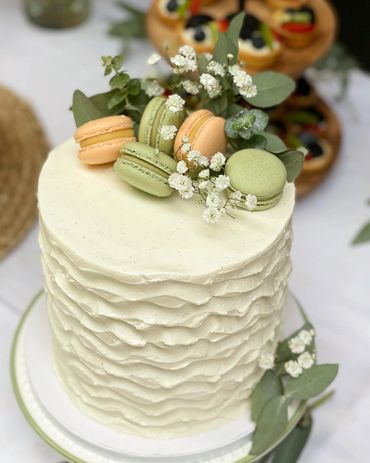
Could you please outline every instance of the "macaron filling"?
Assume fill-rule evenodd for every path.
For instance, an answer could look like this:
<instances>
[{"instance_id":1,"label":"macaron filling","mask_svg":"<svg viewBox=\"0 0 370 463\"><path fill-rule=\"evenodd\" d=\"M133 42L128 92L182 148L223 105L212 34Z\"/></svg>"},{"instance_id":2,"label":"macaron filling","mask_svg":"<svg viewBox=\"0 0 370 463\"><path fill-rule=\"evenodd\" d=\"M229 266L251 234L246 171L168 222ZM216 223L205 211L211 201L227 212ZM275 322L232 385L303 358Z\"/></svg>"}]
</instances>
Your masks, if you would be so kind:
<instances>
[{"instance_id":1,"label":"macaron filling","mask_svg":"<svg viewBox=\"0 0 370 463\"><path fill-rule=\"evenodd\" d=\"M126 138L131 138L136 137L132 128L128 128L126 129L122 129L101 134L96 135L85 139L79 142L82 149L83 148L95 144L115 139Z\"/></svg>"}]
</instances>

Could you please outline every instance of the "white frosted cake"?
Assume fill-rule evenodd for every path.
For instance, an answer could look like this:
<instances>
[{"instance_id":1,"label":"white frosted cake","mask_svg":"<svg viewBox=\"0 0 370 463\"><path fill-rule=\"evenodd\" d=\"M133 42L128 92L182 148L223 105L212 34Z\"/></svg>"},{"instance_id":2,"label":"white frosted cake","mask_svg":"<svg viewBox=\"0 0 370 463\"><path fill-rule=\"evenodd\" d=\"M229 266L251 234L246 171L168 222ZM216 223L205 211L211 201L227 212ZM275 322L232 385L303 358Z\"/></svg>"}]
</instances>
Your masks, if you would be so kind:
<instances>
[{"instance_id":1,"label":"white frosted cake","mask_svg":"<svg viewBox=\"0 0 370 463\"><path fill-rule=\"evenodd\" d=\"M73 401L89 416L122 432L157 438L172 438L215 428L248 413L248 397L264 371L258 366L261 355L274 353L279 338L290 268L291 224L295 192L293 184L286 184L281 201L271 209L259 212L235 211L235 219L227 217L215 227L201 220L201 206L194 198L185 202L175 194L165 201L134 189L116 176L111 166L86 167L77 158L78 145L71 140L51 152L41 174L38 191L41 228L40 238L43 260L49 317L54 341L54 362L62 383Z\"/></svg>"}]
</instances>

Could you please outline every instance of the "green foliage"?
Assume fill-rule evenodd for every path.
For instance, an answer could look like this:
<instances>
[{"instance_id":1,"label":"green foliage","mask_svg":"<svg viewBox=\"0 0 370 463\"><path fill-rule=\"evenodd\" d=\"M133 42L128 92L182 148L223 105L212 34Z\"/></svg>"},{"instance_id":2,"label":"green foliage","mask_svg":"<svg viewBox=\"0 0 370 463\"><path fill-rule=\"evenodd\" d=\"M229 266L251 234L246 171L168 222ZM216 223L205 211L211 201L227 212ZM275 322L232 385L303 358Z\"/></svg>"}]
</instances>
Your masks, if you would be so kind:
<instances>
[{"instance_id":1,"label":"green foliage","mask_svg":"<svg viewBox=\"0 0 370 463\"><path fill-rule=\"evenodd\" d=\"M361 244L370 241L370 222L369 222L363 226L355 237L352 243L353 244Z\"/></svg>"},{"instance_id":2,"label":"green foliage","mask_svg":"<svg viewBox=\"0 0 370 463\"><path fill-rule=\"evenodd\" d=\"M295 89L295 83L293 79L283 74L271 71L265 71L254 76L254 84L257 86L258 92L256 96L252 98L245 98L249 103L256 107L263 108L267 108L278 105L290 96Z\"/></svg>"},{"instance_id":3,"label":"green foliage","mask_svg":"<svg viewBox=\"0 0 370 463\"><path fill-rule=\"evenodd\" d=\"M123 47L125 51L127 51L129 42L132 39L144 39L147 37L147 33L145 25L145 12L141 10L137 9L128 3L121 1L117 3L126 13L126 19L121 20L113 22L110 27L108 32L111 36L119 38L123 41Z\"/></svg>"},{"instance_id":4,"label":"green foliage","mask_svg":"<svg viewBox=\"0 0 370 463\"><path fill-rule=\"evenodd\" d=\"M259 455L265 451L277 440L283 435L288 424L288 401L286 397L280 394L279 396L273 397L263 408L256 423L256 428L252 437L253 445L250 453L254 455Z\"/></svg>"},{"instance_id":5,"label":"green foliage","mask_svg":"<svg viewBox=\"0 0 370 463\"><path fill-rule=\"evenodd\" d=\"M311 433L312 427L312 420L311 416L308 412L295 428L288 435L279 445L274 452L272 458L271 463L297 463L300 456L308 440Z\"/></svg>"},{"instance_id":6,"label":"green foliage","mask_svg":"<svg viewBox=\"0 0 370 463\"><path fill-rule=\"evenodd\" d=\"M253 421L257 421L260 415L262 410L266 404L270 400L274 397L281 395L283 391L281 380L278 376L275 371L271 370L267 370L258 384L254 390L251 399L251 416Z\"/></svg>"},{"instance_id":7,"label":"green foliage","mask_svg":"<svg viewBox=\"0 0 370 463\"><path fill-rule=\"evenodd\" d=\"M73 101L72 108L75 121L77 127L78 127L85 123L95 119L99 119L102 115L102 114L90 99L80 90L76 90L73 95Z\"/></svg>"},{"instance_id":8,"label":"green foliage","mask_svg":"<svg viewBox=\"0 0 370 463\"><path fill-rule=\"evenodd\" d=\"M248 140L254 135L264 131L268 124L269 119L267 114L261 110L255 109L250 110L246 109L242 109L239 113L227 119L225 126L225 131L229 139L236 139L240 138Z\"/></svg>"},{"instance_id":9,"label":"green foliage","mask_svg":"<svg viewBox=\"0 0 370 463\"><path fill-rule=\"evenodd\" d=\"M296 150L276 154L281 161L282 161L286 168L287 172L287 178L288 182L294 182L302 170L304 162L305 157L302 151Z\"/></svg>"},{"instance_id":10,"label":"green foliage","mask_svg":"<svg viewBox=\"0 0 370 463\"><path fill-rule=\"evenodd\" d=\"M316 396L323 392L334 380L338 371L338 365L332 364L325 364L321 365L313 365L310 369L306 370L297 378L292 378L287 381L284 386L284 391L286 396L293 400L306 400Z\"/></svg>"}]
</instances>

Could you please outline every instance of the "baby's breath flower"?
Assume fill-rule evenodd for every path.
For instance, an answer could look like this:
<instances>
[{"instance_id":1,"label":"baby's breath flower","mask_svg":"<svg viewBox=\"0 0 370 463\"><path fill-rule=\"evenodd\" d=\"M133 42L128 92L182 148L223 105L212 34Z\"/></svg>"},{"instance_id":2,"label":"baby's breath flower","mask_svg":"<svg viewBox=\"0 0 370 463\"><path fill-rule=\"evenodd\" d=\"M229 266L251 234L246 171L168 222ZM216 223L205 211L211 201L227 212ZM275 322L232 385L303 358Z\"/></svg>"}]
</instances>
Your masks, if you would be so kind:
<instances>
[{"instance_id":1,"label":"baby's breath flower","mask_svg":"<svg viewBox=\"0 0 370 463\"><path fill-rule=\"evenodd\" d=\"M142 82L142 89L144 90L148 97L153 98L151 97L161 96L164 92L164 88L160 86L160 84L155 80L145 80L143 81Z\"/></svg>"},{"instance_id":2,"label":"baby's breath flower","mask_svg":"<svg viewBox=\"0 0 370 463\"><path fill-rule=\"evenodd\" d=\"M177 172L170 175L168 182L170 187L178 191L179 195L184 199L190 199L194 194L194 187L191 180L188 176L181 174Z\"/></svg>"},{"instance_id":3,"label":"baby's breath flower","mask_svg":"<svg viewBox=\"0 0 370 463\"><path fill-rule=\"evenodd\" d=\"M300 354L304 352L305 350L305 344L298 336L294 336L296 337L291 338L288 343L289 348L293 354Z\"/></svg>"},{"instance_id":4,"label":"baby's breath flower","mask_svg":"<svg viewBox=\"0 0 370 463\"><path fill-rule=\"evenodd\" d=\"M226 71L223 65L215 61L210 61L207 67L207 71L212 74L216 76L224 77L226 73Z\"/></svg>"},{"instance_id":5,"label":"baby's breath flower","mask_svg":"<svg viewBox=\"0 0 370 463\"><path fill-rule=\"evenodd\" d=\"M215 98L219 96L220 95L222 91L222 87L219 82L215 77L210 74L206 73L205 73L200 76L200 82L207 92L209 97L211 98Z\"/></svg>"},{"instance_id":6,"label":"baby's breath flower","mask_svg":"<svg viewBox=\"0 0 370 463\"><path fill-rule=\"evenodd\" d=\"M274 368L274 356L271 354L263 354L259 359L258 364L261 369L268 370Z\"/></svg>"},{"instance_id":7,"label":"baby's breath flower","mask_svg":"<svg viewBox=\"0 0 370 463\"><path fill-rule=\"evenodd\" d=\"M209 169L205 169L201 171L200 171L198 175L199 178L204 179L208 179L210 175L210 173Z\"/></svg>"},{"instance_id":8,"label":"baby's breath flower","mask_svg":"<svg viewBox=\"0 0 370 463\"><path fill-rule=\"evenodd\" d=\"M230 178L227 176L223 175L219 175L215 180L215 186L218 191L223 191L227 189L230 185Z\"/></svg>"},{"instance_id":9,"label":"baby's breath flower","mask_svg":"<svg viewBox=\"0 0 370 463\"><path fill-rule=\"evenodd\" d=\"M179 53L187 58L196 59L196 54L195 49L188 45L185 45L179 48Z\"/></svg>"},{"instance_id":10,"label":"baby's breath flower","mask_svg":"<svg viewBox=\"0 0 370 463\"><path fill-rule=\"evenodd\" d=\"M185 161L182 160L178 162L177 167L177 172L181 174L185 174L188 170L188 167Z\"/></svg>"},{"instance_id":11,"label":"baby's breath flower","mask_svg":"<svg viewBox=\"0 0 370 463\"><path fill-rule=\"evenodd\" d=\"M312 336L308 330L301 330L298 334L298 336L306 346L310 345L312 341Z\"/></svg>"},{"instance_id":12,"label":"baby's breath flower","mask_svg":"<svg viewBox=\"0 0 370 463\"><path fill-rule=\"evenodd\" d=\"M286 362L284 366L286 371L291 377L296 378L302 374L303 370L301 366L299 365L297 361L291 360L287 362Z\"/></svg>"},{"instance_id":13,"label":"baby's breath flower","mask_svg":"<svg viewBox=\"0 0 370 463\"><path fill-rule=\"evenodd\" d=\"M200 182L198 186L200 190L209 190L212 185L212 183L208 180L204 180Z\"/></svg>"},{"instance_id":14,"label":"baby's breath flower","mask_svg":"<svg viewBox=\"0 0 370 463\"><path fill-rule=\"evenodd\" d=\"M209 166L209 162L208 158L202 155L197 159L198 166L199 165L201 167L207 167Z\"/></svg>"},{"instance_id":15,"label":"baby's breath flower","mask_svg":"<svg viewBox=\"0 0 370 463\"><path fill-rule=\"evenodd\" d=\"M161 56L159 54L155 53L151 54L153 55L150 55L147 61L147 62L149 65L153 65L160 61L161 60Z\"/></svg>"},{"instance_id":16,"label":"baby's breath flower","mask_svg":"<svg viewBox=\"0 0 370 463\"><path fill-rule=\"evenodd\" d=\"M160 128L160 134L163 138L165 140L173 140L175 137L177 131L177 127L173 125L165 125Z\"/></svg>"},{"instance_id":17,"label":"baby's breath flower","mask_svg":"<svg viewBox=\"0 0 370 463\"><path fill-rule=\"evenodd\" d=\"M235 56L231 53L229 53L228 52L227 57L228 60L232 60L234 57Z\"/></svg>"},{"instance_id":18,"label":"baby's breath flower","mask_svg":"<svg viewBox=\"0 0 370 463\"><path fill-rule=\"evenodd\" d=\"M313 356L308 352L304 352L297 358L298 364L304 369L309 369L313 366L314 362Z\"/></svg>"},{"instance_id":19,"label":"baby's breath flower","mask_svg":"<svg viewBox=\"0 0 370 463\"><path fill-rule=\"evenodd\" d=\"M209 208L215 208L219 209L221 205L221 197L219 193L212 191L208 193L206 200L206 206Z\"/></svg>"},{"instance_id":20,"label":"baby's breath flower","mask_svg":"<svg viewBox=\"0 0 370 463\"><path fill-rule=\"evenodd\" d=\"M217 208L211 207L213 208L206 208L203 214L203 219L207 222L211 224L213 224L217 222L221 217L221 213Z\"/></svg>"},{"instance_id":21,"label":"baby's breath flower","mask_svg":"<svg viewBox=\"0 0 370 463\"><path fill-rule=\"evenodd\" d=\"M239 91L240 95L246 98L252 98L256 96L257 94L257 89L256 85L252 84L251 85L247 85L239 89Z\"/></svg>"},{"instance_id":22,"label":"baby's breath flower","mask_svg":"<svg viewBox=\"0 0 370 463\"><path fill-rule=\"evenodd\" d=\"M181 151L184 153L188 153L191 149L191 145L188 143L183 143L181 147Z\"/></svg>"},{"instance_id":23,"label":"baby's breath flower","mask_svg":"<svg viewBox=\"0 0 370 463\"><path fill-rule=\"evenodd\" d=\"M255 209L257 205L257 198L255 195L249 194L246 197L245 206L246 204L247 209L251 211Z\"/></svg>"},{"instance_id":24,"label":"baby's breath flower","mask_svg":"<svg viewBox=\"0 0 370 463\"><path fill-rule=\"evenodd\" d=\"M235 86L238 87L240 95L241 95L247 98L251 98L257 95L257 87L253 84L253 80L251 76L237 65L229 66L229 73L232 75Z\"/></svg>"},{"instance_id":25,"label":"baby's breath flower","mask_svg":"<svg viewBox=\"0 0 370 463\"><path fill-rule=\"evenodd\" d=\"M188 155L187 157L188 161L196 163L198 163L199 158L201 157L201 153L199 151L195 150L191 150Z\"/></svg>"},{"instance_id":26,"label":"baby's breath flower","mask_svg":"<svg viewBox=\"0 0 370 463\"><path fill-rule=\"evenodd\" d=\"M230 196L230 199L234 201L240 201L242 198L242 194L239 190L235 190L237 191L232 192Z\"/></svg>"},{"instance_id":27,"label":"baby's breath flower","mask_svg":"<svg viewBox=\"0 0 370 463\"><path fill-rule=\"evenodd\" d=\"M211 53L207 52L203 53L203 57L204 55L205 57L208 61L211 61L213 57Z\"/></svg>"},{"instance_id":28,"label":"baby's breath flower","mask_svg":"<svg viewBox=\"0 0 370 463\"><path fill-rule=\"evenodd\" d=\"M192 95L195 95L199 93L199 88L196 82L194 82L190 80L185 80L181 82L181 83L183 87L186 92Z\"/></svg>"},{"instance_id":29,"label":"baby's breath flower","mask_svg":"<svg viewBox=\"0 0 370 463\"><path fill-rule=\"evenodd\" d=\"M226 158L223 153L219 152L217 152L212 156L210 164L210 167L212 170L217 172L221 170L226 161Z\"/></svg>"},{"instance_id":30,"label":"baby's breath flower","mask_svg":"<svg viewBox=\"0 0 370 463\"><path fill-rule=\"evenodd\" d=\"M315 331L313 328L309 330L309 332L313 338L315 335Z\"/></svg>"},{"instance_id":31,"label":"baby's breath flower","mask_svg":"<svg viewBox=\"0 0 370 463\"><path fill-rule=\"evenodd\" d=\"M174 95L170 95L166 101L166 106L170 111L175 113L182 110L185 103L185 101L177 94L172 94Z\"/></svg>"},{"instance_id":32,"label":"baby's breath flower","mask_svg":"<svg viewBox=\"0 0 370 463\"><path fill-rule=\"evenodd\" d=\"M236 65L229 66L228 70L230 74L231 75L233 76L240 71L241 71L241 69L239 65L238 64L234 64Z\"/></svg>"}]
</instances>

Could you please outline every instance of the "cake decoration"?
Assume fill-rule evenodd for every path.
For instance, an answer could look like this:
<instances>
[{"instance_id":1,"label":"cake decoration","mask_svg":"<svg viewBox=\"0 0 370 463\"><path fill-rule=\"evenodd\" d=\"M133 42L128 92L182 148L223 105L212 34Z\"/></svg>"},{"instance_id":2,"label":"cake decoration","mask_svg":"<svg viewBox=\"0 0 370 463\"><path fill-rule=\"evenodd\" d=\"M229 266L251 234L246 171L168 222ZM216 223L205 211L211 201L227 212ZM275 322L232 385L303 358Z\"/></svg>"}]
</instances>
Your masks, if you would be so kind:
<instances>
[{"instance_id":1,"label":"cake decoration","mask_svg":"<svg viewBox=\"0 0 370 463\"><path fill-rule=\"evenodd\" d=\"M274 18L276 22L278 32L282 37L284 43L293 48L305 48L311 41L316 32L316 15L314 9L309 6L303 6L298 8L288 8L277 10L274 14Z\"/></svg>"},{"instance_id":2,"label":"cake decoration","mask_svg":"<svg viewBox=\"0 0 370 463\"><path fill-rule=\"evenodd\" d=\"M294 83L289 77L273 72L261 73L253 77L246 72L242 62L238 62L239 38L245 24L245 13L240 13L231 20L226 32L219 34L213 55L206 53L197 54L192 47L185 45L170 60L173 75L159 80L147 79L132 79L121 69L122 57L103 57L105 75L116 73L110 80L111 92L88 98L78 91L78 99L74 98L73 110L77 117L81 113L86 117L89 113L94 120L98 112L121 114L135 118L135 127L140 144L129 143L129 153L122 142L121 157L116 162L115 169L119 177L139 189L159 197L170 196L171 190L176 190L183 199L191 199L195 194L206 209L203 216L206 221L214 224L224 215L231 215L230 210L237 207L248 210L262 210L275 206L279 201L286 180L291 183L301 171L305 153L299 149L290 150L280 138L266 131L269 121L269 115L261 109L278 105L294 91ZM248 179L257 178L261 185L278 184L277 191L261 190L252 182L248 191L248 180L237 182L236 177ZM165 154L172 158L168 163L172 170L158 170L157 160L163 167L163 158ZM228 171L232 172L234 181L224 169L230 157ZM155 65L158 61L158 54L148 60ZM154 148L150 153L143 147L143 143ZM150 159L143 160L143 150Z\"/></svg>"}]
</instances>

